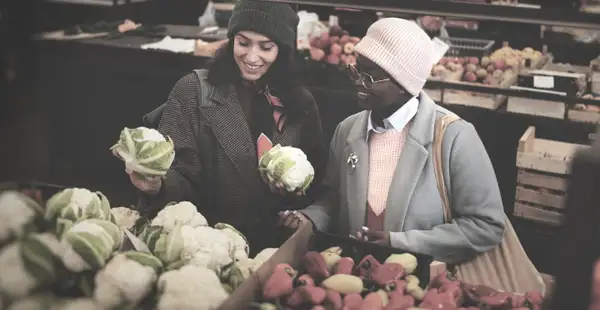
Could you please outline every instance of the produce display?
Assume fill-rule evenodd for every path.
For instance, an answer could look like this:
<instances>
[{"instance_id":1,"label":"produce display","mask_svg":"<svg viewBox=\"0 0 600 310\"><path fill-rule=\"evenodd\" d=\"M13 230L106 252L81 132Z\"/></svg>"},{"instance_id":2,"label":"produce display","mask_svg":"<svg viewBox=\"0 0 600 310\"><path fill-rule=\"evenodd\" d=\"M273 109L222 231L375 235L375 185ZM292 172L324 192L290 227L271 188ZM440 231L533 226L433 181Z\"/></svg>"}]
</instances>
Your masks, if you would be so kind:
<instances>
[{"instance_id":1,"label":"produce display","mask_svg":"<svg viewBox=\"0 0 600 310\"><path fill-rule=\"evenodd\" d=\"M313 181L315 172L313 167L305 154L301 149L287 146L287 147L276 145L262 155L259 161L259 170L262 176L271 183L275 183L279 184L289 192L305 192Z\"/></svg>"},{"instance_id":2,"label":"produce display","mask_svg":"<svg viewBox=\"0 0 600 310\"><path fill-rule=\"evenodd\" d=\"M287 264L278 264L268 280L263 284L262 293L265 302L259 305L260 309L278 309L345 310L396 310L419 309L465 310L492 309L541 309L542 295L538 292L529 292L523 295L519 295L497 291L485 286L477 286L450 279L445 272L432 279L425 290L420 284L421 280L414 273L418 265L417 257L410 254L392 254L381 262L369 254L356 263L351 257L344 257L340 247L333 247L321 252L311 251L306 253L298 270Z\"/></svg>"},{"instance_id":3,"label":"produce display","mask_svg":"<svg viewBox=\"0 0 600 310\"><path fill-rule=\"evenodd\" d=\"M156 130L143 127L139 127L134 129L124 128L121 132L119 140L111 149L114 155L122 159L125 163L127 168L145 177L165 176L173 161L175 156L173 141L168 137L166 137Z\"/></svg>"},{"instance_id":4,"label":"produce display","mask_svg":"<svg viewBox=\"0 0 600 310\"><path fill-rule=\"evenodd\" d=\"M80 309L84 310L139 309L215 309L278 249L266 249L253 258L248 258L249 248L244 236L232 226L222 223L210 228L205 218L191 202L171 203L161 210L154 219L145 219L135 210L124 207L111 208L108 200L101 193L79 188L68 188L54 195L43 206L35 200L19 192L9 191L0 193L0 309L16 310L23 309Z\"/></svg>"},{"instance_id":5,"label":"produce display","mask_svg":"<svg viewBox=\"0 0 600 310\"><path fill-rule=\"evenodd\" d=\"M518 74L521 69L526 66L528 58L533 64L542 56L541 52L528 48L521 50L515 50L506 45L495 51L490 56L476 57L443 57L432 69L431 76L434 78L441 78L452 81L452 80L475 83L480 83L488 85L497 86Z\"/></svg>"},{"instance_id":6,"label":"produce display","mask_svg":"<svg viewBox=\"0 0 600 310\"><path fill-rule=\"evenodd\" d=\"M360 41L360 38L352 36L349 33L338 26L329 27L329 32L325 32L319 36L310 37L310 46L309 50L311 59L317 61L324 61L330 64L338 65L339 64L356 64L356 54L354 50L355 45Z\"/></svg>"},{"instance_id":7,"label":"produce display","mask_svg":"<svg viewBox=\"0 0 600 310\"><path fill-rule=\"evenodd\" d=\"M574 105L574 109L578 110L583 111L593 112L600 113L600 106L596 105L588 104L583 104L579 103ZM582 99L589 99L598 100L599 105L600 103L600 96L592 94L586 94L582 96Z\"/></svg>"}]
</instances>

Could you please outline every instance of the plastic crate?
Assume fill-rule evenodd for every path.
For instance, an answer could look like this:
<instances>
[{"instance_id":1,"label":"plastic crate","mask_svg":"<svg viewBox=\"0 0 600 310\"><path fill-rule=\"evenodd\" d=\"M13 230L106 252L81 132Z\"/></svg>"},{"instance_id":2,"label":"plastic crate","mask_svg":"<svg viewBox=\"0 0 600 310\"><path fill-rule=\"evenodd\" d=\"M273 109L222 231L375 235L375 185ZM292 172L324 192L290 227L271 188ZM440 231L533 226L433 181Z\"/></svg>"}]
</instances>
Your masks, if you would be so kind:
<instances>
[{"instance_id":1,"label":"plastic crate","mask_svg":"<svg viewBox=\"0 0 600 310\"><path fill-rule=\"evenodd\" d=\"M346 257L350 257L357 263L367 255L371 255L376 258L379 262L383 263L387 257L393 254L409 253L413 255L417 258L417 267L414 273L420 280L420 286L424 288L428 285L430 278L430 266L433 261L433 257L427 255L407 252L400 249L378 245L370 242L364 242L356 239L334 235L319 231L315 231L311 238L309 245L310 250L320 252L334 246L339 246L342 250L342 256Z\"/></svg>"},{"instance_id":2,"label":"plastic crate","mask_svg":"<svg viewBox=\"0 0 600 310\"><path fill-rule=\"evenodd\" d=\"M446 56L455 57L465 57L469 56L480 57L488 55L491 53L491 50L495 43L496 42L492 40L474 39L469 38L447 37L436 37L440 40L447 44L449 47L448 51L446 52Z\"/></svg>"}]
</instances>

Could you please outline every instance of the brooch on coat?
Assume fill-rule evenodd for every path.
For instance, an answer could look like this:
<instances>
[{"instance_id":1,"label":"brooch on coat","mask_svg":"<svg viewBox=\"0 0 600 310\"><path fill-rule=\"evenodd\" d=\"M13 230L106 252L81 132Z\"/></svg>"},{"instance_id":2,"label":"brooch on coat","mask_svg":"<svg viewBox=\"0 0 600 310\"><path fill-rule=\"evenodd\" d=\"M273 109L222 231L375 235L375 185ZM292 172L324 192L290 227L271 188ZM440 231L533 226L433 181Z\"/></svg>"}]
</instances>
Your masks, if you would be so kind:
<instances>
[{"instance_id":1,"label":"brooch on coat","mask_svg":"<svg viewBox=\"0 0 600 310\"><path fill-rule=\"evenodd\" d=\"M347 161L348 165L350 165L352 169L355 169L357 165L358 161L358 156L353 153L351 153L348 158Z\"/></svg>"}]
</instances>

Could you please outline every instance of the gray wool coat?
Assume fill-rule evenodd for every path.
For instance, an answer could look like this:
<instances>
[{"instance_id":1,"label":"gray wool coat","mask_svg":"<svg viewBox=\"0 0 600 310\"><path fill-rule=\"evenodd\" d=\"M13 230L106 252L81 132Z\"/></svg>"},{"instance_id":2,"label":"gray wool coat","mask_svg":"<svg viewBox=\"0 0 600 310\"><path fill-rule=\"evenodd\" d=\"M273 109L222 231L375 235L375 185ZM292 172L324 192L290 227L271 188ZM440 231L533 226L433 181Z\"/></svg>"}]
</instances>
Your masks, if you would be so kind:
<instances>
[{"instance_id":1,"label":"gray wool coat","mask_svg":"<svg viewBox=\"0 0 600 310\"><path fill-rule=\"evenodd\" d=\"M453 215L451 223L444 223L442 201L439 194L433 167L432 144L435 120L450 112L434 103L426 94L421 93L418 111L414 119L392 181L385 214L384 229L390 232L390 243L394 247L414 252L432 255L437 260L449 263L455 263L467 260L479 253L490 249L500 243L504 232L504 212L498 185L492 165L482 142L473 125L461 119L449 125L443 139L443 170ZM367 203L369 153L366 132L368 112L364 111L347 118L338 125L330 144L330 158L324 181L327 196L302 211L320 231L329 231L343 235L354 234L365 222ZM355 155L358 159L354 168L349 162L350 155Z\"/></svg>"}]
</instances>

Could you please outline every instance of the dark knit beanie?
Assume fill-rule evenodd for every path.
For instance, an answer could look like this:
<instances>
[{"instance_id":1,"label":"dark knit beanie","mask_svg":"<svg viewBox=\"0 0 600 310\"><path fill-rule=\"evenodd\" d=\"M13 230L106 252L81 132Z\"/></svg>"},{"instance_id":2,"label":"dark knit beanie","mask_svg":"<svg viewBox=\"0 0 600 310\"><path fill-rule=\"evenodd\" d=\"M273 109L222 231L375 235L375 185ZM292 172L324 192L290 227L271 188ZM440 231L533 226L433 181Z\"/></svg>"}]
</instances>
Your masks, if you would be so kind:
<instances>
[{"instance_id":1,"label":"dark knit beanie","mask_svg":"<svg viewBox=\"0 0 600 310\"><path fill-rule=\"evenodd\" d=\"M296 31L299 21L299 17L289 4L252 0L239 0L232 13L228 27L228 38L232 38L241 31L252 31L263 35L269 38L279 45L284 45L290 49L294 49L296 38Z\"/></svg>"}]
</instances>

